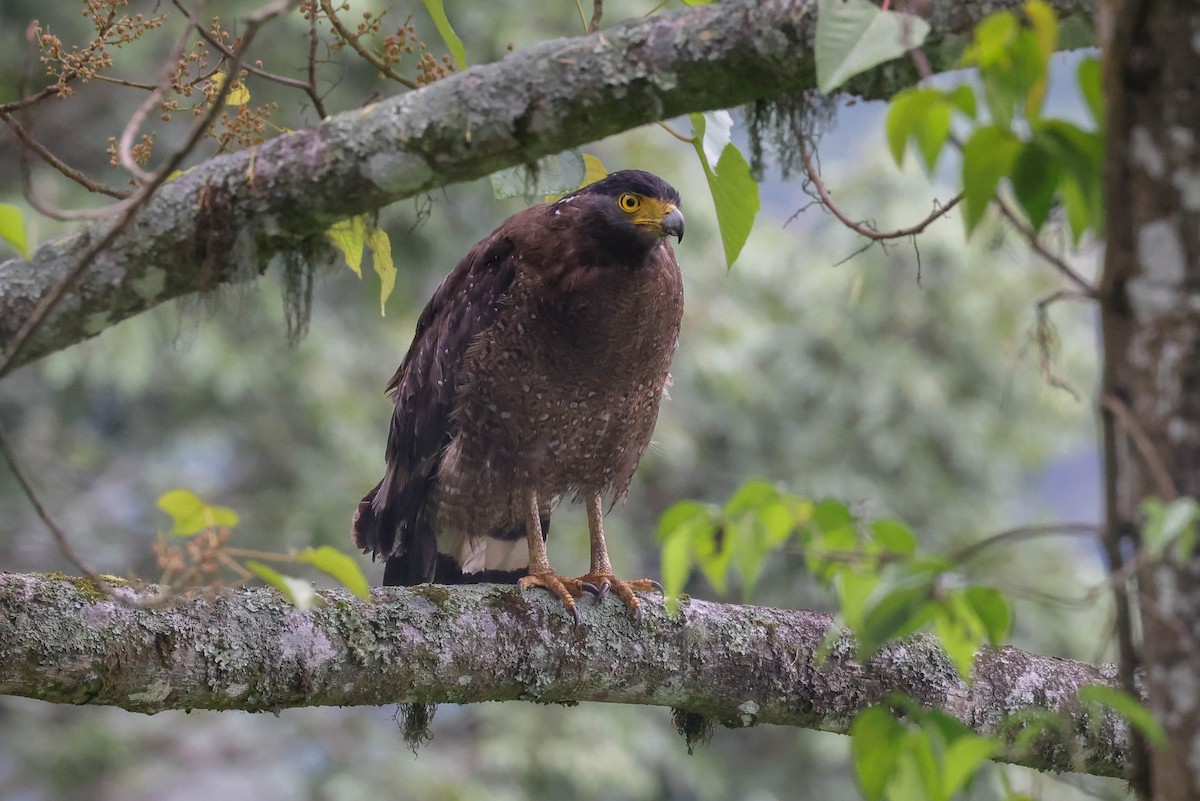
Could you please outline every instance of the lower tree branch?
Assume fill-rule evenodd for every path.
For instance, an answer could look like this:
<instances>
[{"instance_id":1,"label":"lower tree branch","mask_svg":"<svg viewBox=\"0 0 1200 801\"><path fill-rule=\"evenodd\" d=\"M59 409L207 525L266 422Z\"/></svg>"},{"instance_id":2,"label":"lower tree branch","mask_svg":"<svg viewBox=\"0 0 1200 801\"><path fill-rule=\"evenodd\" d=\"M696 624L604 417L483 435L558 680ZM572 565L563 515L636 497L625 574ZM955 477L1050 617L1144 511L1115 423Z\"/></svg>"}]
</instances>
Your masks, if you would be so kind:
<instances>
[{"instance_id":1,"label":"lower tree branch","mask_svg":"<svg viewBox=\"0 0 1200 801\"><path fill-rule=\"evenodd\" d=\"M87 580L51 575L0 574L0 692L60 703L111 705L142 713L194 708L270 711L299 706L530 700L556 703L595 701L678 707L734 727L771 723L845 733L855 713L899 690L927 706L947 711L983 734L1006 733L1010 743L1024 724L1005 724L1008 715L1028 708L1063 714L1062 732L1038 735L1032 750L1004 754L1006 760L1042 769L1124 776L1128 731L1116 716L1082 708L1076 697L1081 685L1113 683L1113 669L1004 648L980 653L971 685L961 681L933 638L918 636L886 648L865 665L855 660L852 640L844 636L823 661L817 655L832 619L826 614L684 600L675 619L657 601L647 601L643 621L636 624L619 604L585 605L583 623L576 627L550 595L497 585L377 589L367 601L336 591L323 592L324 605L308 611L296 610L271 589L227 589L177 600L176 605L154 610L121 603L100 592ZM123 589L133 596L157 595L156 588Z\"/></svg>"}]
</instances>

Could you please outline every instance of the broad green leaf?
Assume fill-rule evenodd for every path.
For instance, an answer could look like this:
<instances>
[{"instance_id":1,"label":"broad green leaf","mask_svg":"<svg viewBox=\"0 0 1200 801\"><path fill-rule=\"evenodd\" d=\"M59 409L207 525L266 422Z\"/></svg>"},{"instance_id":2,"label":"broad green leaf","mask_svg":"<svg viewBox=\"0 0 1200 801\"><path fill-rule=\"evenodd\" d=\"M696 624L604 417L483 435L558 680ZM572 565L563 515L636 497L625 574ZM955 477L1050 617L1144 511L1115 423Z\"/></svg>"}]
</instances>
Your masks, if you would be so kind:
<instances>
[{"instance_id":1,"label":"broad green leaf","mask_svg":"<svg viewBox=\"0 0 1200 801\"><path fill-rule=\"evenodd\" d=\"M993 125L979 127L964 144L962 151L962 178L964 197L964 219L968 236L977 227L995 196L999 180L1010 172L1014 160L1021 144L1010 130Z\"/></svg>"},{"instance_id":2,"label":"broad green leaf","mask_svg":"<svg viewBox=\"0 0 1200 801\"><path fill-rule=\"evenodd\" d=\"M916 536L903 522L893 519L877 519L870 524L871 537L887 552L903 555L911 555L915 552L917 544Z\"/></svg>"},{"instance_id":3,"label":"broad green leaf","mask_svg":"<svg viewBox=\"0 0 1200 801\"><path fill-rule=\"evenodd\" d=\"M1102 83L1102 68L1099 60L1095 58L1087 58L1080 62L1077 73L1077 78L1080 90L1094 122L1098 128L1103 129L1105 122L1105 104Z\"/></svg>"},{"instance_id":4,"label":"broad green leaf","mask_svg":"<svg viewBox=\"0 0 1200 801\"><path fill-rule=\"evenodd\" d=\"M898 57L923 43L929 31L929 24L919 17L891 11L884 11L866 0L819 0L815 52L819 91L829 93L854 76L882 63Z\"/></svg>"},{"instance_id":5,"label":"broad green leaf","mask_svg":"<svg viewBox=\"0 0 1200 801\"><path fill-rule=\"evenodd\" d=\"M238 515L231 509L207 504L191 491L184 489L177 489L167 492L158 498L156 506L171 516L173 523L171 534L179 536L191 536L211 527L235 527L239 520Z\"/></svg>"},{"instance_id":6,"label":"broad green leaf","mask_svg":"<svg viewBox=\"0 0 1200 801\"><path fill-rule=\"evenodd\" d=\"M1062 167L1065 177L1059 189L1073 183L1078 192L1077 202L1081 207L1077 212L1087 228L1097 232L1102 232L1104 217L1103 188L1103 173L1104 145L1099 135L1093 132L1085 131L1072 123L1061 120L1046 120L1036 124L1033 138L1050 152Z\"/></svg>"},{"instance_id":7,"label":"broad green leaf","mask_svg":"<svg viewBox=\"0 0 1200 801\"><path fill-rule=\"evenodd\" d=\"M1183 497L1166 504L1158 498L1150 498L1143 502L1142 511L1146 518L1142 533L1142 540L1150 556L1155 560L1161 560L1168 547L1175 546L1177 559L1181 564L1189 561L1194 550L1197 537L1196 526L1200 518L1200 505L1193 497Z\"/></svg>"},{"instance_id":8,"label":"broad green leaf","mask_svg":"<svg viewBox=\"0 0 1200 801\"><path fill-rule=\"evenodd\" d=\"M1020 27L1017 18L1010 11L992 13L974 27L972 44L964 51L962 58L964 65L985 68L997 65L1006 65L1009 58L1008 49L1018 32Z\"/></svg>"},{"instance_id":9,"label":"broad green leaf","mask_svg":"<svg viewBox=\"0 0 1200 801\"><path fill-rule=\"evenodd\" d=\"M703 144L706 128L705 116L691 113L690 118L696 132L694 146L703 166L713 200L725 255L728 268L732 267L741 251L752 228L760 205L758 184L751 175L749 165L735 145L727 144L721 151L719 159L715 165L711 165L706 156Z\"/></svg>"},{"instance_id":10,"label":"broad green leaf","mask_svg":"<svg viewBox=\"0 0 1200 801\"><path fill-rule=\"evenodd\" d=\"M0 239L7 243L23 258L27 260L30 258L30 251L26 237L23 213L18 207L10 204L0 204Z\"/></svg>"},{"instance_id":11,"label":"broad green leaf","mask_svg":"<svg viewBox=\"0 0 1200 801\"><path fill-rule=\"evenodd\" d=\"M884 706L873 706L862 711L851 724L850 731L853 758L857 779L867 801L880 801L892 778L905 737L905 727L894 718Z\"/></svg>"},{"instance_id":12,"label":"broad green leaf","mask_svg":"<svg viewBox=\"0 0 1200 801\"><path fill-rule=\"evenodd\" d=\"M369 597L369 585L364 575L352 557L326 544L317 548L306 548L296 554L297 560L311 565L334 579L357 596L364 598Z\"/></svg>"},{"instance_id":13,"label":"broad green leaf","mask_svg":"<svg viewBox=\"0 0 1200 801\"><path fill-rule=\"evenodd\" d=\"M366 232L366 246L371 251L374 270L380 278L381 285L380 294L381 316L386 314L386 302L394 289L397 272L393 261L390 240L385 231L372 225Z\"/></svg>"},{"instance_id":14,"label":"broad green leaf","mask_svg":"<svg viewBox=\"0 0 1200 801\"><path fill-rule=\"evenodd\" d=\"M723 516L732 517L744 514L748 512L755 513L778 499L779 493L775 486L769 481L762 479L751 479L740 486L726 503L723 509Z\"/></svg>"},{"instance_id":15,"label":"broad green leaf","mask_svg":"<svg viewBox=\"0 0 1200 801\"><path fill-rule=\"evenodd\" d=\"M970 84L960 84L945 95L945 99L965 115L973 120L976 116L977 111L976 104L976 97L974 89Z\"/></svg>"},{"instance_id":16,"label":"broad green leaf","mask_svg":"<svg viewBox=\"0 0 1200 801\"><path fill-rule=\"evenodd\" d=\"M919 88L903 91L892 100L885 127L889 148L897 164L901 165L908 140L914 139L929 171L932 170L949 134L953 107L941 90L933 88Z\"/></svg>"},{"instance_id":17,"label":"broad green leaf","mask_svg":"<svg viewBox=\"0 0 1200 801\"><path fill-rule=\"evenodd\" d=\"M973 734L969 734L956 739L947 746L942 761L942 786L947 798L966 788L984 763L999 751L1000 745L997 740Z\"/></svg>"},{"instance_id":18,"label":"broad green leaf","mask_svg":"<svg viewBox=\"0 0 1200 801\"><path fill-rule=\"evenodd\" d=\"M863 617L862 627L854 631L862 654L872 654L888 641L904 637L918 630L929 617L933 585L932 576L922 573L911 573L897 582L888 582L894 588L886 590L880 597L871 599Z\"/></svg>"},{"instance_id":19,"label":"broad green leaf","mask_svg":"<svg viewBox=\"0 0 1200 801\"><path fill-rule=\"evenodd\" d=\"M940 641L942 648L950 658L959 674L965 681L970 679L976 653L985 635L984 624L961 594L956 594L933 605L934 632Z\"/></svg>"},{"instance_id":20,"label":"broad green leaf","mask_svg":"<svg viewBox=\"0 0 1200 801\"><path fill-rule=\"evenodd\" d=\"M460 70L467 68L465 50L461 40L453 29L447 17L442 0L424 0L424 4L445 44L450 51Z\"/></svg>"},{"instance_id":21,"label":"broad green leaf","mask_svg":"<svg viewBox=\"0 0 1200 801\"><path fill-rule=\"evenodd\" d=\"M551 196L559 197L573 191L582 184L586 174L585 160L577 150L569 150L539 159L533 168L523 165L497 171L489 175L495 198Z\"/></svg>"},{"instance_id":22,"label":"broad green leaf","mask_svg":"<svg viewBox=\"0 0 1200 801\"><path fill-rule=\"evenodd\" d=\"M686 500L677 502L671 506L661 515L657 530L657 538L660 543L664 543L678 534L680 530L690 531L691 526L698 520L710 521L713 515L711 507L694 500Z\"/></svg>"},{"instance_id":23,"label":"broad green leaf","mask_svg":"<svg viewBox=\"0 0 1200 801\"><path fill-rule=\"evenodd\" d=\"M668 606L672 612L677 608L678 600L687 582L690 572L691 542L687 532L679 529L663 542L660 554L660 574Z\"/></svg>"},{"instance_id":24,"label":"broad green leaf","mask_svg":"<svg viewBox=\"0 0 1200 801\"><path fill-rule=\"evenodd\" d=\"M939 96L938 101L931 104L914 129L914 136L928 172L932 173L950 132L952 107Z\"/></svg>"},{"instance_id":25,"label":"broad green leaf","mask_svg":"<svg viewBox=\"0 0 1200 801\"><path fill-rule=\"evenodd\" d=\"M309 582L282 574L262 563L249 559L244 565L253 573L276 589L293 605L299 609L305 610L324 603Z\"/></svg>"},{"instance_id":26,"label":"broad green leaf","mask_svg":"<svg viewBox=\"0 0 1200 801\"><path fill-rule=\"evenodd\" d=\"M998 645L1007 639L1011 627L1012 617L1010 606L1004 595L998 590L989 587L971 586L962 591L964 598L983 625L989 642L993 645Z\"/></svg>"},{"instance_id":27,"label":"broad green leaf","mask_svg":"<svg viewBox=\"0 0 1200 801\"><path fill-rule=\"evenodd\" d=\"M361 266L366 240L366 221L363 214L336 222L326 231L326 235L331 239L333 243L342 253L349 268L361 278Z\"/></svg>"},{"instance_id":28,"label":"broad green leaf","mask_svg":"<svg viewBox=\"0 0 1200 801\"><path fill-rule=\"evenodd\" d=\"M1031 28L1043 60L1048 60L1053 55L1057 48L1058 36L1058 21L1054 11L1048 4L1039 0L1030 0L1024 4L1023 9Z\"/></svg>"},{"instance_id":29,"label":"broad green leaf","mask_svg":"<svg viewBox=\"0 0 1200 801\"><path fill-rule=\"evenodd\" d=\"M1089 685L1080 688L1078 695L1081 701L1098 703L1108 707L1126 719L1130 724L1144 735L1156 747L1163 747L1167 741L1165 733L1159 724L1145 707L1126 691L1104 685Z\"/></svg>"},{"instance_id":30,"label":"broad green leaf","mask_svg":"<svg viewBox=\"0 0 1200 801\"><path fill-rule=\"evenodd\" d=\"M836 570L832 582L837 597L841 618L845 623L846 627L855 632L864 628L864 615L868 600L881 582L877 574L857 571L843 565L841 570Z\"/></svg>"},{"instance_id":31,"label":"broad green leaf","mask_svg":"<svg viewBox=\"0 0 1200 801\"><path fill-rule=\"evenodd\" d=\"M1046 147L1035 140L1023 144L1017 154L1012 167L1011 181L1016 197L1035 231L1039 232L1049 215L1062 174L1062 167Z\"/></svg>"}]
</instances>

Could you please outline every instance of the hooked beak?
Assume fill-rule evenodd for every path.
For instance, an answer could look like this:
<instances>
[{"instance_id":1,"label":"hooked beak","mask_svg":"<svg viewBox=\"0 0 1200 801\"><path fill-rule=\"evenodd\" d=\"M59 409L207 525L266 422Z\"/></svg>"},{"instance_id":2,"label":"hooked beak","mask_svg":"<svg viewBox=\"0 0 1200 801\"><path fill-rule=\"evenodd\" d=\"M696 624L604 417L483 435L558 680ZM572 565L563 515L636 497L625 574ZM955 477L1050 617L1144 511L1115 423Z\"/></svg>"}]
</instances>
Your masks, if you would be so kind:
<instances>
[{"instance_id":1,"label":"hooked beak","mask_svg":"<svg viewBox=\"0 0 1200 801\"><path fill-rule=\"evenodd\" d=\"M669 206L670 210L660 221L660 229L663 236L674 236L681 242L684 234L685 222L683 214L677 207Z\"/></svg>"}]
</instances>

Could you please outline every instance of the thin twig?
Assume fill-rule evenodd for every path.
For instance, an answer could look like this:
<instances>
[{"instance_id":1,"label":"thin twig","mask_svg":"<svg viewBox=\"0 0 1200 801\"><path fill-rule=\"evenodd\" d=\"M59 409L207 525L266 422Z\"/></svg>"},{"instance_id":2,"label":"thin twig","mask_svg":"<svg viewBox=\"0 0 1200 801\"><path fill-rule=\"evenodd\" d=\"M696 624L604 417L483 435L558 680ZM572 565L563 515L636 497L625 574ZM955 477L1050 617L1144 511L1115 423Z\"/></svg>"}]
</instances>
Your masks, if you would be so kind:
<instances>
[{"instance_id":1,"label":"thin twig","mask_svg":"<svg viewBox=\"0 0 1200 801\"><path fill-rule=\"evenodd\" d=\"M1073 283L1087 296L1093 298L1098 296L1098 289L1075 270L1062 258L1048 249L1040 240L1036 231L1029 227L1001 196L997 195L995 199L1003 215L1024 237L1032 250Z\"/></svg>"},{"instance_id":2,"label":"thin twig","mask_svg":"<svg viewBox=\"0 0 1200 801\"><path fill-rule=\"evenodd\" d=\"M695 138L685 136L677 131L667 123L663 121L659 121L657 124L672 136L682 142L689 144L695 144Z\"/></svg>"},{"instance_id":3,"label":"thin twig","mask_svg":"<svg viewBox=\"0 0 1200 801\"><path fill-rule=\"evenodd\" d=\"M15 335L0 359L0 376L4 375L34 333L46 319L49 313L70 290L99 254L108 248L128 227L136 215L159 187L182 163L195 147L222 109L232 85L232 81L224 81L207 113L195 123L184 145L144 184L134 194L109 209L119 209L120 216L104 235L84 251L78 262L42 299ZM246 52L261 26L299 2L299 0L278 0L248 17L242 48L236 51L230 67L230 74L236 73Z\"/></svg>"},{"instance_id":4,"label":"thin twig","mask_svg":"<svg viewBox=\"0 0 1200 801\"><path fill-rule=\"evenodd\" d=\"M1049 536L1077 536L1097 538L1104 532L1102 526L1088 523L1068 522L1022 526L997 533L959 549L950 556L950 560L957 564L973 559L985 550L998 545L1004 545Z\"/></svg>"},{"instance_id":5,"label":"thin twig","mask_svg":"<svg viewBox=\"0 0 1200 801\"><path fill-rule=\"evenodd\" d=\"M587 33L596 33L599 29L603 13L603 0L593 0L593 14L590 22L587 26Z\"/></svg>"},{"instance_id":6,"label":"thin twig","mask_svg":"<svg viewBox=\"0 0 1200 801\"><path fill-rule=\"evenodd\" d=\"M336 14L330 0L320 0L321 7L333 27L347 44L356 52L385 76L411 89L419 88L418 84L394 71L388 63L366 48L362 46L359 36L346 28Z\"/></svg>"},{"instance_id":7,"label":"thin twig","mask_svg":"<svg viewBox=\"0 0 1200 801\"><path fill-rule=\"evenodd\" d=\"M10 112L0 111L0 119L6 123L26 149L33 152L49 165L69 179L79 184L89 191L119 199L128 196L129 192L116 189L92 180L85 174L62 161L30 134Z\"/></svg>"},{"instance_id":8,"label":"thin twig","mask_svg":"<svg viewBox=\"0 0 1200 801\"><path fill-rule=\"evenodd\" d=\"M1100 396L1100 406L1112 415L1115 420L1131 439L1150 474L1163 500L1170 502L1178 499L1179 495L1176 485L1160 454L1128 405L1118 397L1108 392Z\"/></svg>"},{"instance_id":9,"label":"thin twig","mask_svg":"<svg viewBox=\"0 0 1200 801\"><path fill-rule=\"evenodd\" d=\"M820 204L844 225L858 234L873 241L881 241L911 237L922 232L931 224L948 213L963 199L964 195L960 192L944 205L936 208L925 218L916 224L888 232L882 232L870 225L852 219L838 206L820 176L804 136L800 136L799 141L803 163L807 174L818 194Z\"/></svg>"}]
</instances>

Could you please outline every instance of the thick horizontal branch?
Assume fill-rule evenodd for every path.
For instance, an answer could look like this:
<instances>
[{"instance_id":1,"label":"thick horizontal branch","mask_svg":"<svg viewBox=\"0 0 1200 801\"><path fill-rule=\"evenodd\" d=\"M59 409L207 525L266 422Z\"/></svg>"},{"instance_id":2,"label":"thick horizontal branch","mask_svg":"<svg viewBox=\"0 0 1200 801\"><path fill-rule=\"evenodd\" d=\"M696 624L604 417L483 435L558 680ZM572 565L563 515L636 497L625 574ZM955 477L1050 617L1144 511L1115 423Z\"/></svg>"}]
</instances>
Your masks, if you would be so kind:
<instances>
[{"instance_id":1,"label":"thick horizontal branch","mask_svg":"<svg viewBox=\"0 0 1200 801\"><path fill-rule=\"evenodd\" d=\"M1084 711L1075 697L1081 685L1112 683L1112 669L1005 648L980 654L971 685L962 682L932 638L917 637L886 649L865 665L855 661L852 641L844 637L824 660L816 658L832 619L821 613L686 601L673 619L656 600L647 599L643 621L635 623L615 599L601 606L585 605L582 625L577 626L549 594L496 585L378 589L366 602L342 592L324 592L325 605L301 612L270 589L229 589L159 609L136 609L96 592L86 580L40 575L0 574L0 692L62 703L110 705L144 713L193 708L266 711L298 706L532 700L543 702L601 701L682 708L734 727L771 723L845 733L855 713L899 690L927 706L947 711L981 733L996 734L1007 715L1030 708L1063 714L1065 738L1046 733L1029 752L1007 754L1005 759L1038 768L1124 775L1127 731L1117 718Z\"/></svg>"},{"instance_id":2,"label":"thick horizontal branch","mask_svg":"<svg viewBox=\"0 0 1200 801\"><path fill-rule=\"evenodd\" d=\"M319 259L321 233L333 222L450 183L469 180L636 127L690 112L729 107L814 88L815 1L811 0L730 0L626 23L595 34L546 42L367 108L334 116L316 128L274 138L256 149L211 159L161 188L134 225L95 264L23 351L12 368L87 338L118 321L182 295L257 276L273 255L285 251ZM24 320L103 228L96 228L40 246L30 262L17 259L0 264L0 352L5 351ZM954 0L938 0L931 11L933 31L926 47L936 67L949 65L963 34L983 15L997 8L1020 6L1018 0L962 4ZM912 81L912 71L899 62L855 83L854 90L878 96ZM1054 0L1059 14L1090 14L1089 0Z\"/></svg>"}]
</instances>

